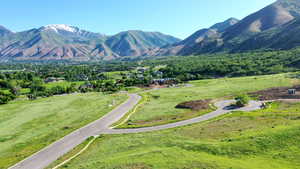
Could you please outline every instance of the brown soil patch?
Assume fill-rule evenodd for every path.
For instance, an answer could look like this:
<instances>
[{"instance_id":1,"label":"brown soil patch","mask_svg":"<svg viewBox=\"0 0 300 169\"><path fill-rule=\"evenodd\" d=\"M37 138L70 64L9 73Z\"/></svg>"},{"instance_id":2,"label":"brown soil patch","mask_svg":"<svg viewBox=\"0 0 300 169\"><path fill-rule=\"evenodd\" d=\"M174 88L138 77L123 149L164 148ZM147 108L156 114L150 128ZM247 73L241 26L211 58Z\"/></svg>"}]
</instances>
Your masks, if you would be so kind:
<instances>
[{"instance_id":1,"label":"brown soil patch","mask_svg":"<svg viewBox=\"0 0 300 169\"><path fill-rule=\"evenodd\" d=\"M207 100L200 100L185 102L181 103L176 106L176 108L183 109L190 109L196 111L202 110L206 110L210 108L209 103L210 105L211 101L210 99L205 99Z\"/></svg>"},{"instance_id":2,"label":"brown soil patch","mask_svg":"<svg viewBox=\"0 0 300 169\"><path fill-rule=\"evenodd\" d=\"M293 87L280 87L263 90L251 93L248 93L252 96L258 97L260 101L261 100L269 100L286 99L300 99L300 86L295 86ZM292 95L288 94L288 89L295 89L297 90L295 95Z\"/></svg>"}]
</instances>

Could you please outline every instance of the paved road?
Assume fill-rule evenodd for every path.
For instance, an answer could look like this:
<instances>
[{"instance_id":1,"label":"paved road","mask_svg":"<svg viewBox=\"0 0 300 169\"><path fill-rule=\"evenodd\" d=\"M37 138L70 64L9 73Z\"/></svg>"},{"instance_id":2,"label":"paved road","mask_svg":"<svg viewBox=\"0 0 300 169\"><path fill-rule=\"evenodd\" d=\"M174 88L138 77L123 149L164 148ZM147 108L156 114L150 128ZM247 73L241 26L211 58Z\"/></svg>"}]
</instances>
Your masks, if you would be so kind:
<instances>
[{"instance_id":1,"label":"paved road","mask_svg":"<svg viewBox=\"0 0 300 169\"><path fill-rule=\"evenodd\" d=\"M219 108L215 111L199 117L187 120L169 124L158 126L144 128L130 129L114 129L110 128L110 124L111 125L119 120L137 104L141 98L138 94L129 94L130 98L124 103L100 119L82 128L75 131L31 156L10 168L11 169L43 169L63 155L71 150L83 142L89 137L101 134L116 134L135 133L155 131L160 130L178 127L192 124L208 120L233 111L233 110L228 107L234 100L222 101L218 102L214 105ZM251 101L248 106L240 109L235 109L235 111L250 111L260 109L261 102Z\"/></svg>"},{"instance_id":2,"label":"paved road","mask_svg":"<svg viewBox=\"0 0 300 169\"><path fill-rule=\"evenodd\" d=\"M12 169L42 169L46 167L54 161L80 144L85 141L89 137L101 134L103 130L107 129L112 124L116 122L121 118L137 104L141 97L135 94L131 94L129 99L124 103L100 119L86 126L75 131L59 140L24 160L9 168Z\"/></svg>"},{"instance_id":3,"label":"paved road","mask_svg":"<svg viewBox=\"0 0 300 169\"><path fill-rule=\"evenodd\" d=\"M102 133L105 134L117 134L136 133L147 132L160 130L178 127L184 126L204 121L209 120L214 118L228 113L232 111L250 111L257 110L261 108L262 102L256 101L250 101L249 105L245 107L237 109L231 109L230 106L234 101L235 100L229 100L225 101L221 101L214 104L218 108L216 111L206 114L202 116L187 120L174 123L167 124L165 125L150 127L143 128L129 129L107 129Z\"/></svg>"}]
</instances>

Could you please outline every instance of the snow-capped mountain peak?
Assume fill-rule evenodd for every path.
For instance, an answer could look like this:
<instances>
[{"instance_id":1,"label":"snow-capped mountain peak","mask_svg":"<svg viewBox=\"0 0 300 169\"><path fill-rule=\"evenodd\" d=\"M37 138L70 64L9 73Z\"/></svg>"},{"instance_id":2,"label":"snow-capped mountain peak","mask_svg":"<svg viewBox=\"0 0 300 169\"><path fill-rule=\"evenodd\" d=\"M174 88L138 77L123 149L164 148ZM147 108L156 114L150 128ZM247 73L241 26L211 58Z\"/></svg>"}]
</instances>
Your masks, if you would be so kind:
<instances>
[{"instance_id":1,"label":"snow-capped mountain peak","mask_svg":"<svg viewBox=\"0 0 300 169\"><path fill-rule=\"evenodd\" d=\"M71 26L63 24L52 24L50 25L45 26L44 25L43 30L52 30L56 32L63 31L71 32L74 33L78 31L78 28Z\"/></svg>"}]
</instances>

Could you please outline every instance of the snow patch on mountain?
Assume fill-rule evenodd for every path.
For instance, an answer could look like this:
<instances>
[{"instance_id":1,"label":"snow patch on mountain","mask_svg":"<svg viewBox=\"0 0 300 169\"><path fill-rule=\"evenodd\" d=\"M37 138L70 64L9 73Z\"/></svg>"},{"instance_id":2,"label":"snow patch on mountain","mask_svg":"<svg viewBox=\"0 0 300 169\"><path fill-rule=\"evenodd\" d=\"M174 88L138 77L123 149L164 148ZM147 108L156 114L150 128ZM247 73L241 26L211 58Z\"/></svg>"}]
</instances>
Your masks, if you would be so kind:
<instances>
[{"instance_id":1,"label":"snow patch on mountain","mask_svg":"<svg viewBox=\"0 0 300 169\"><path fill-rule=\"evenodd\" d=\"M53 25L48 25L42 28L45 30L52 30L56 32L61 31L65 31L74 33L78 31L79 30L75 27L69 26L70 25L60 24L51 24Z\"/></svg>"}]
</instances>

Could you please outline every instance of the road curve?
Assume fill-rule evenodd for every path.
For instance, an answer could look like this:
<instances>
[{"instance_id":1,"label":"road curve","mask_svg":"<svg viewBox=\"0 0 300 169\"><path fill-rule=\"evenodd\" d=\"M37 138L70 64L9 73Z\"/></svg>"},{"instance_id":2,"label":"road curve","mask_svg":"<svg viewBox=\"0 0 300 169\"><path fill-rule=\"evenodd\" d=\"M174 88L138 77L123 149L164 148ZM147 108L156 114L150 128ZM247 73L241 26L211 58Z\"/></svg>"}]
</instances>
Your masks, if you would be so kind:
<instances>
[{"instance_id":1,"label":"road curve","mask_svg":"<svg viewBox=\"0 0 300 169\"><path fill-rule=\"evenodd\" d=\"M83 142L89 137L101 134L103 130L107 129L112 124L116 122L121 118L128 112L138 103L141 98L138 94L130 94L128 100L113 110L109 113L98 120L95 121L86 126L79 129L73 132L36 153L22 161L9 168L10 169L42 169L46 167L59 158Z\"/></svg>"},{"instance_id":2,"label":"road curve","mask_svg":"<svg viewBox=\"0 0 300 169\"><path fill-rule=\"evenodd\" d=\"M137 133L154 131L172 128L179 127L196 123L212 119L221 115L223 115L232 111L251 111L256 110L261 108L262 102L258 101L250 101L249 105L245 107L238 109L230 109L229 105L235 101L233 100L221 101L214 104L218 108L216 111L206 114L202 116L187 120L169 124L151 127L131 129L113 129L109 127L119 120L137 104L141 98L141 96L134 94L129 94L129 98L126 102L122 104L112 111L98 120L95 121L88 125L77 130L57 141L31 156L24 160L9 168L10 169L42 169L46 167L59 158L83 142L88 138L92 136L103 134L116 134Z\"/></svg>"},{"instance_id":3,"label":"road curve","mask_svg":"<svg viewBox=\"0 0 300 169\"><path fill-rule=\"evenodd\" d=\"M248 106L241 108L235 109L231 109L230 106L234 101L235 100L225 100L227 101L222 101L215 103L215 105L218 109L215 111L195 118L187 120L177 122L164 125L150 127L131 129L115 129L109 128L103 131L103 134L117 134L136 133L147 132L161 130L178 127L184 126L204 121L209 120L214 118L228 113L234 111L252 111L256 110L261 109L262 102L258 101L250 101L248 105Z\"/></svg>"}]
</instances>

